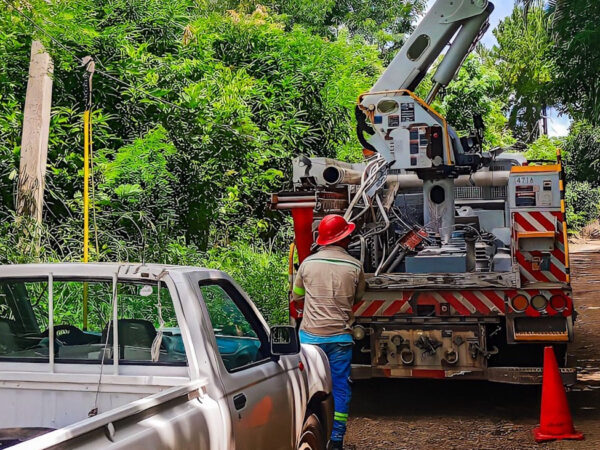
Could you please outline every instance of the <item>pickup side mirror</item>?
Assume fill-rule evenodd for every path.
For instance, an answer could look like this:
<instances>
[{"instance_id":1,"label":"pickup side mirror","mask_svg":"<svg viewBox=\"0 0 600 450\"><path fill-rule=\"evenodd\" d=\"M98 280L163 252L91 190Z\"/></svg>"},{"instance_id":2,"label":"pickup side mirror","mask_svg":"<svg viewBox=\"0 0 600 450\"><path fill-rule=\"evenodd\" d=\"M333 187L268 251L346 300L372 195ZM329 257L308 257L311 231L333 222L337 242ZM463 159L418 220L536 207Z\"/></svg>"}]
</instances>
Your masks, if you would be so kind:
<instances>
[{"instance_id":1,"label":"pickup side mirror","mask_svg":"<svg viewBox=\"0 0 600 450\"><path fill-rule=\"evenodd\" d=\"M282 355L292 355L300 353L300 342L295 327L291 326L273 326L270 331L270 336L271 354L279 356Z\"/></svg>"}]
</instances>

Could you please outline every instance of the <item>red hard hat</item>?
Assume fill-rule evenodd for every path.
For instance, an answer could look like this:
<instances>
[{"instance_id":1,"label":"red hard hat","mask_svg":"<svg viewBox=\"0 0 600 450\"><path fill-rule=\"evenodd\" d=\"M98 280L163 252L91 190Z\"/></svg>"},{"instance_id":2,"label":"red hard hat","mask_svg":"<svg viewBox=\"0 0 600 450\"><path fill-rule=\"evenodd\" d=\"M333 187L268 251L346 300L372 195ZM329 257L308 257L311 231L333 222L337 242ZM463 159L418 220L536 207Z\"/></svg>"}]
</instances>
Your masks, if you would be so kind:
<instances>
[{"instance_id":1,"label":"red hard hat","mask_svg":"<svg viewBox=\"0 0 600 450\"><path fill-rule=\"evenodd\" d=\"M329 245L342 240L351 234L355 228L355 224L351 222L347 222L341 215L332 214L324 217L320 223L318 229L319 234L316 241L318 245Z\"/></svg>"}]
</instances>

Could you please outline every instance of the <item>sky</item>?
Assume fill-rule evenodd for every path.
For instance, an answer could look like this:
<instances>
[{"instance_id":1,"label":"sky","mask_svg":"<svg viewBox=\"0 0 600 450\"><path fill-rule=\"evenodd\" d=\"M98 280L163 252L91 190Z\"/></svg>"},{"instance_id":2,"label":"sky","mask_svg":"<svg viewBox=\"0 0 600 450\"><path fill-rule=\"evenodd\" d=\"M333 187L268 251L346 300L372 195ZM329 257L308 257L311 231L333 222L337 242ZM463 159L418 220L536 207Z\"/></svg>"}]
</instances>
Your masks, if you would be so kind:
<instances>
[{"instance_id":1,"label":"sky","mask_svg":"<svg viewBox=\"0 0 600 450\"><path fill-rule=\"evenodd\" d=\"M490 17L490 27L484 36L481 41L486 47L490 48L498 42L493 35L492 30L495 29L501 20L510 15L513 9L515 1L513 0L491 0L495 7L495 8ZM559 116L556 110L552 109L549 111L548 126L549 136L567 136L571 120L567 115ZM428 9L434 4L436 0L428 0Z\"/></svg>"}]
</instances>

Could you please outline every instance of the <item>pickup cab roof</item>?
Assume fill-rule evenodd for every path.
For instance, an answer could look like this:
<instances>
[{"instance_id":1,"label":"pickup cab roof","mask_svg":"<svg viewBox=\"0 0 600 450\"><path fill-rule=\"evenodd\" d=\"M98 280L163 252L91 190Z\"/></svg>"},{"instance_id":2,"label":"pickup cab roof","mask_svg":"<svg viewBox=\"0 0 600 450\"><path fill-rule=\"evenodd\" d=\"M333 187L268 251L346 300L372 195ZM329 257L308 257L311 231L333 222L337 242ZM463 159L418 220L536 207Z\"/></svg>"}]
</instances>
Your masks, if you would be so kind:
<instances>
[{"instance_id":1,"label":"pickup cab roof","mask_svg":"<svg viewBox=\"0 0 600 450\"><path fill-rule=\"evenodd\" d=\"M90 278L111 278L116 274L123 279L155 280L167 274L182 274L194 272L200 272L207 278L217 277L231 279L227 274L221 271L199 267L158 264L124 263L43 263L39 264L17 264L0 266L0 277L5 278L39 277L46 276L50 273L59 277Z\"/></svg>"}]
</instances>

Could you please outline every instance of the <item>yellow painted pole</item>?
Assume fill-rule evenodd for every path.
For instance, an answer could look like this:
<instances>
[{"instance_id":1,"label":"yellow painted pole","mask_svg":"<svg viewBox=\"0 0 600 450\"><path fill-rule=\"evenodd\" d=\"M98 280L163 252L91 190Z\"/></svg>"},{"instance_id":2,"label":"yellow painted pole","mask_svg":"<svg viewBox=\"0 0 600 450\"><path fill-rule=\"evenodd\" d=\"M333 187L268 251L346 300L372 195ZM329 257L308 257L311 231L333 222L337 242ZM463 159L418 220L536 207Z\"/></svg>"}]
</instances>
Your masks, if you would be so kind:
<instances>
[{"instance_id":1,"label":"yellow painted pole","mask_svg":"<svg viewBox=\"0 0 600 450\"><path fill-rule=\"evenodd\" d=\"M83 259L83 263L87 263L89 260L89 140L90 118L90 111L86 110L84 113L84 184L83 191L84 225Z\"/></svg>"},{"instance_id":2,"label":"yellow painted pole","mask_svg":"<svg viewBox=\"0 0 600 450\"><path fill-rule=\"evenodd\" d=\"M84 113L84 176L83 199L84 228L83 233L83 262L86 263L89 261L89 147L90 125L90 110L86 109ZM88 330L88 283L86 282L83 286L83 330Z\"/></svg>"},{"instance_id":3,"label":"yellow painted pole","mask_svg":"<svg viewBox=\"0 0 600 450\"><path fill-rule=\"evenodd\" d=\"M89 190L90 168L90 151L91 129L92 86L92 76L96 65L90 56L84 58L83 62L86 72L86 78L84 82L85 109L83 118L84 120L84 168L83 205L84 224L83 237L83 263L89 262ZM84 281L83 288L83 330L88 330L88 283Z\"/></svg>"}]
</instances>

